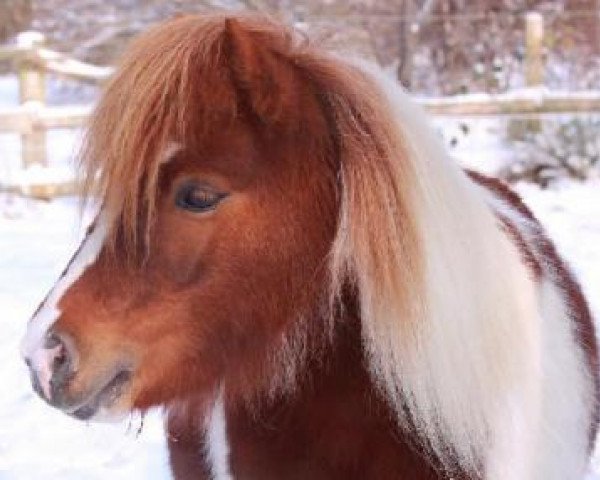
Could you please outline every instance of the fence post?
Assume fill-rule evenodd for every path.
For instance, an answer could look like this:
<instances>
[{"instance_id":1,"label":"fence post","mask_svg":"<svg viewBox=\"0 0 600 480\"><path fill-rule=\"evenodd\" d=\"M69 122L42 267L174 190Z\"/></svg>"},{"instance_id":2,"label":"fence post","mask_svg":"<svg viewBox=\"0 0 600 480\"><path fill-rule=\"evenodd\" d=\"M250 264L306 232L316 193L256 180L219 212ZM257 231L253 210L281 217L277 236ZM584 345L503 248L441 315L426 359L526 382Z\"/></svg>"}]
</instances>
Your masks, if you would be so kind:
<instances>
[{"instance_id":1,"label":"fence post","mask_svg":"<svg viewBox=\"0 0 600 480\"><path fill-rule=\"evenodd\" d=\"M534 87L543 85L544 80L543 75L543 71L542 48L544 33L543 16L537 12L528 12L526 16L526 82L528 87Z\"/></svg>"},{"instance_id":2,"label":"fence post","mask_svg":"<svg viewBox=\"0 0 600 480\"><path fill-rule=\"evenodd\" d=\"M21 104L35 106L40 106L45 103L46 97L45 72L28 59L26 53L19 63L18 70L20 97ZM26 168L35 164L47 166L47 142L45 129L33 124L32 131L21 134L21 149L23 166ZM45 41L44 35L38 32L23 32L17 36L17 41L18 45L25 47L32 51L44 45Z\"/></svg>"},{"instance_id":3,"label":"fence post","mask_svg":"<svg viewBox=\"0 0 600 480\"><path fill-rule=\"evenodd\" d=\"M526 49L525 66L526 86L532 88L544 86L544 67L543 63L542 52L544 33L544 24L543 16L537 12L528 12L525 19L526 25ZM541 122L539 118L536 119L529 119L526 124L526 129L531 132L537 132L541 131Z\"/></svg>"},{"instance_id":4,"label":"fence post","mask_svg":"<svg viewBox=\"0 0 600 480\"><path fill-rule=\"evenodd\" d=\"M544 69L542 57L543 36L544 36L543 16L537 12L528 12L525 16L525 56L524 60L525 86L531 88L542 87L544 79ZM507 132L508 138L514 141L521 141L525 139L528 133L541 132L541 122L539 118L510 119L507 126Z\"/></svg>"}]
</instances>

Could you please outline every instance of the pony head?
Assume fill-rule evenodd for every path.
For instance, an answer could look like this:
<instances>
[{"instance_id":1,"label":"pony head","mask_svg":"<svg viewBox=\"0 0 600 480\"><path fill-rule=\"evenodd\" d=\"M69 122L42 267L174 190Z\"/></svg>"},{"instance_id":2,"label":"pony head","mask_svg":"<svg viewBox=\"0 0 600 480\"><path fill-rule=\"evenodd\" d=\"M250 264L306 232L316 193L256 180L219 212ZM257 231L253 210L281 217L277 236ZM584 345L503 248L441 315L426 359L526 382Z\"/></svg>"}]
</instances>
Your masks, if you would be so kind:
<instances>
[{"instance_id":1,"label":"pony head","mask_svg":"<svg viewBox=\"0 0 600 480\"><path fill-rule=\"evenodd\" d=\"M384 108L384 99L361 70L311 47L300 34L256 17L193 16L176 18L147 32L132 45L94 112L81 156L86 191L100 198L101 209L75 257L32 319L22 349L31 369L34 387L47 402L78 418L100 418L194 396L209 397L222 387L232 399L293 388L301 362L327 337L339 311L357 303L342 305L344 297L353 297L360 281L379 282L383 291L409 299L419 284L417 244L409 208L411 164L398 164L402 148ZM389 254L402 259L405 275L398 278L389 263Z\"/></svg>"}]
</instances>

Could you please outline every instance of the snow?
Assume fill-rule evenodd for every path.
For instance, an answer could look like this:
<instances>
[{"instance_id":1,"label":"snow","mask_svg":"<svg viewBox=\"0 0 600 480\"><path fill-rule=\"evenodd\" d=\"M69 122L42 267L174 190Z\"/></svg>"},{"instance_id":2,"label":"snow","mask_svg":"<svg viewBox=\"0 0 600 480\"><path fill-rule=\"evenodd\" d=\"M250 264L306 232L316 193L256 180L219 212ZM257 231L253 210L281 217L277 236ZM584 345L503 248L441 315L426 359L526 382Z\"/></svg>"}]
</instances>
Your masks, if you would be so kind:
<instances>
[{"instance_id":1,"label":"snow","mask_svg":"<svg viewBox=\"0 0 600 480\"><path fill-rule=\"evenodd\" d=\"M496 103L500 104L505 103L511 103L517 100L533 102L538 105L542 105L545 100L575 100L593 102L600 100L600 91L591 90L587 91L571 91L551 90L544 86L536 86L534 87L525 87L512 89L508 92L492 94L488 93L472 93L459 95L455 95L450 97L435 97L419 96L415 98L422 103L430 107L440 107L461 104L467 105L471 104Z\"/></svg>"},{"instance_id":2,"label":"snow","mask_svg":"<svg viewBox=\"0 0 600 480\"><path fill-rule=\"evenodd\" d=\"M39 49L38 54L41 59L45 60L48 70L58 73L79 76L85 78L92 78L98 81L103 81L109 78L114 71L114 67L104 66L97 66L84 63L52 50L46 49Z\"/></svg>"},{"instance_id":3,"label":"snow","mask_svg":"<svg viewBox=\"0 0 600 480\"><path fill-rule=\"evenodd\" d=\"M15 75L2 75L0 78L0 107L15 106L19 105L19 95L18 80Z\"/></svg>"},{"instance_id":4,"label":"snow","mask_svg":"<svg viewBox=\"0 0 600 480\"><path fill-rule=\"evenodd\" d=\"M472 118L445 116L434 118L434 123L438 129L453 158L465 168L473 169L485 174L493 176L503 169L506 165L514 159L514 152L507 145L505 139L506 120L492 117L486 117Z\"/></svg>"}]
</instances>

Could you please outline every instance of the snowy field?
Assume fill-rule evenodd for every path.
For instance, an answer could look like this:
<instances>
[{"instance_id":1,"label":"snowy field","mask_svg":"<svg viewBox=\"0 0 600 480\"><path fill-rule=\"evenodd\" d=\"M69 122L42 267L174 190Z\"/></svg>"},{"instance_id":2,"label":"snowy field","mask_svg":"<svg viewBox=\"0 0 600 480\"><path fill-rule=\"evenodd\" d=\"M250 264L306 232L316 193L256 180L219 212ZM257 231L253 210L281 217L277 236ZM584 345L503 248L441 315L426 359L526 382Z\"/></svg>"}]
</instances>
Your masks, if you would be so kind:
<instances>
[{"instance_id":1,"label":"snowy field","mask_svg":"<svg viewBox=\"0 0 600 480\"><path fill-rule=\"evenodd\" d=\"M18 345L29 317L66 263L81 237L83 224L77 217L76 199L68 198L47 203L0 195L0 376L0 480L101 480L146 480L170 478L160 412L154 412L146 418L142 432L138 435L138 417L117 425L85 424L69 418L45 405L31 390L26 369L19 356ZM564 182L544 191L528 184L516 187L547 227L562 253L568 259L581 280L596 314L600 319L600 178L584 184ZM493 141L494 134L474 131L473 138L479 139L479 143L461 142L454 154L465 164L487 170L498 160L499 147ZM62 165L70 158L76 136L71 132L60 132L50 139L51 159L52 164ZM15 169L6 167L18 159L18 143L15 137L0 136L0 179ZM11 97L12 80L3 81L0 77L0 108L7 104L1 100ZM600 480L600 458L594 464L589 480ZM452 135L453 126L447 122L442 125L445 134ZM483 121L474 128L487 128Z\"/></svg>"},{"instance_id":2,"label":"snowy field","mask_svg":"<svg viewBox=\"0 0 600 480\"><path fill-rule=\"evenodd\" d=\"M146 418L142 433L137 437L139 417L117 425L87 424L75 421L47 406L32 393L25 366L19 358L18 345L30 315L66 264L81 235L76 202L72 199L43 203L0 197L0 365L0 480L110 480L161 479L169 478L166 453L162 432L162 426L158 413Z\"/></svg>"}]
</instances>

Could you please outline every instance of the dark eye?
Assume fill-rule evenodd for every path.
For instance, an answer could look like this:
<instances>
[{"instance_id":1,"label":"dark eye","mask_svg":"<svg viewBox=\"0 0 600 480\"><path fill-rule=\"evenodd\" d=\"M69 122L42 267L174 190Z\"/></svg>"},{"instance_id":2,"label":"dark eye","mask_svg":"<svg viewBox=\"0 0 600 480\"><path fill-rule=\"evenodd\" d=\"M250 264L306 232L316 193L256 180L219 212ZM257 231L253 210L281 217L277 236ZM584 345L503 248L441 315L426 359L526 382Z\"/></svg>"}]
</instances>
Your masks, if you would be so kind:
<instances>
[{"instance_id":1,"label":"dark eye","mask_svg":"<svg viewBox=\"0 0 600 480\"><path fill-rule=\"evenodd\" d=\"M193 212L205 212L214 209L217 205L226 195L205 184L194 182L188 182L179 187L176 194L175 203L177 207Z\"/></svg>"}]
</instances>

